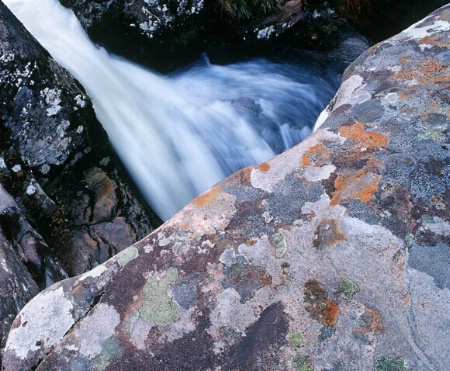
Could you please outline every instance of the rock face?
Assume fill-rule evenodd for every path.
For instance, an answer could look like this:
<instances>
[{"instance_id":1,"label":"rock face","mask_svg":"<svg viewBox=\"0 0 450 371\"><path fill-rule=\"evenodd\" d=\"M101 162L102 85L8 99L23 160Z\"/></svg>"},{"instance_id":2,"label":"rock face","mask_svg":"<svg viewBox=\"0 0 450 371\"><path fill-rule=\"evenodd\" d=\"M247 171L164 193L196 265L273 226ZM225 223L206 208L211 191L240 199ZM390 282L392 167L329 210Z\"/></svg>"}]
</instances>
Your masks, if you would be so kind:
<instances>
[{"instance_id":1,"label":"rock face","mask_svg":"<svg viewBox=\"0 0 450 371\"><path fill-rule=\"evenodd\" d=\"M62 69L23 27L4 5L0 3L0 230L0 296L2 300L0 307L0 321L14 317L26 301L38 292L37 287L43 288L69 275L78 275L105 261L116 253L150 233L159 222L137 199L108 142L107 136L96 119L91 103L82 88L66 71ZM8 329L1 323L0 346Z\"/></svg>"},{"instance_id":2,"label":"rock face","mask_svg":"<svg viewBox=\"0 0 450 371\"><path fill-rule=\"evenodd\" d=\"M266 163L240 171L203 194L155 232L88 273L57 283L33 299L15 319L4 351L3 370L35 369L120 370L142 369L161 370L445 370L450 368L450 273L450 105L449 87L450 75L450 5L440 9L406 31L368 50L346 71L344 84L320 119L321 127L304 142Z\"/></svg>"}]
</instances>

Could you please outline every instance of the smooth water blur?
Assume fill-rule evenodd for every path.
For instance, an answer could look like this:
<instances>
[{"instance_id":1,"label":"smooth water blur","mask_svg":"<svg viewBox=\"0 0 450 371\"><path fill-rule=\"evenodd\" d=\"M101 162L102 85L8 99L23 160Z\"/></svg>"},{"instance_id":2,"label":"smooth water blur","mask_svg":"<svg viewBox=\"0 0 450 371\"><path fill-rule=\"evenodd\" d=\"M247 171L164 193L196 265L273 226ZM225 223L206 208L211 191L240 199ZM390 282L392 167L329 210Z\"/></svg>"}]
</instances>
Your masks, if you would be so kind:
<instances>
[{"instance_id":1,"label":"smooth water blur","mask_svg":"<svg viewBox=\"0 0 450 371\"><path fill-rule=\"evenodd\" d=\"M164 220L169 218L197 195L236 170L249 165L265 161L296 144L309 135L317 117L334 93L334 88L315 74L295 65L273 63L263 59L225 66L211 65L206 57L197 64L168 76L163 76L111 54L91 42L71 11L61 6L57 0L2 0L61 65L68 69L83 85L92 99L97 117L107 132L113 146L149 204Z\"/></svg>"}]
</instances>

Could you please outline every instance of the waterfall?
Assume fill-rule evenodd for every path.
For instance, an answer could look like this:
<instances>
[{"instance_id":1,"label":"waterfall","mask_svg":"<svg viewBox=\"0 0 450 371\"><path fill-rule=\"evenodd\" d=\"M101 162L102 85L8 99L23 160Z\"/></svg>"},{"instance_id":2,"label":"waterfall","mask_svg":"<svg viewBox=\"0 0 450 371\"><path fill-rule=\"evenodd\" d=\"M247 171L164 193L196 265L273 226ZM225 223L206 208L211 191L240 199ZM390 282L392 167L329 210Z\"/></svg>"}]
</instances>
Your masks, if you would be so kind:
<instances>
[{"instance_id":1,"label":"waterfall","mask_svg":"<svg viewBox=\"0 0 450 371\"><path fill-rule=\"evenodd\" d=\"M150 206L164 219L168 219L197 195L236 170L249 165L265 161L296 144L308 135L318 115L334 93L334 88L315 73L291 64L275 63L261 59L224 66L210 64L206 56L196 64L177 72L164 76L111 54L91 42L71 10L65 8L56 0L2 0L34 36L50 53L56 61L72 73L82 84L92 99L96 115L106 131L114 148Z\"/></svg>"}]
</instances>

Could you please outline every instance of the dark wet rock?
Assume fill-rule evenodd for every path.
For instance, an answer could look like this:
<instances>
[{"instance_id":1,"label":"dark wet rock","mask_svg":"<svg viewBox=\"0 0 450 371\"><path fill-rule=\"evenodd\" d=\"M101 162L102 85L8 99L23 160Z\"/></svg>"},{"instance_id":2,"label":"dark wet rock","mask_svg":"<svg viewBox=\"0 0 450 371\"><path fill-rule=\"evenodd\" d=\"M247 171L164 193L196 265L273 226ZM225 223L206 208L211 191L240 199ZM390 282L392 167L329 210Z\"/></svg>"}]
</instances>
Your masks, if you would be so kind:
<instances>
[{"instance_id":1,"label":"dark wet rock","mask_svg":"<svg viewBox=\"0 0 450 371\"><path fill-rule=\"evenodd\" d=\"M108 139L95 118L91 103L81 87L66 71L62 69L23 27L2 3L0 4L0 231L2 242L1 297L2 344L12 320L24 304L41 289L69 276L82 273L104 262L116 253L148 234L159 221L136 197L134 191L108 143Z\"/></svg>"},{"instance_id":2,"label":"dark wet rock","mask_svg":"<svg viewBox=\"0 0 450 371\"><path fill-rule=\"evenodd\" d=\"M23 220L18 230L14 231L10 229L0 221L0 349L3 348L10 327L15 317L22 307L33 297L39 292L39 287L23 263L27 262L34 265L35 271L37 277L43 279L41 261L36 248L37 243L42 243L34 230ZM12 197L0 186L0 218L3 218L5 213L17 213L17 206ZM16 231L17 235L11 235ZM18 228L15 223L13 227ZM51 268L55 268L55 264ZM7 238L5 234L9 235Z\"/></svg>"},{"instance_id":3,"label":"dark wet rock","mask_svg":"<svg viewBox=\"0 0 450 371\"><path fill-rule=\"evenodd\" d=\"M151 220L151 215L136 198L123 171L108 143L107 136L96 119L89 99L80 86L65 70L58 66L45 50L29 35L4 5L0 4L1 89L0 94L2 105L0 130L2 134L0 142L1 155L0 181L16 200L19 210L2 214L2 224L9 223L11 231L22 228L25 218L38 231L45 241L36 243L49 248L61 261L66 271L71 275L82 273L105 261L116 253L149 233L158 220ZM38 258L27 256L28 261L35 266L39 266ZM89 241L91 244L84 244L80 251L80 241ZM23 255L27 255L25 246Z\"/></svg>"},{"instance_id":4,"label":"dark wet rock","mask_svg":"<svg viewBox=\"0 0 450 371\"><path fill-rule=\"evenodd\" d=\"M32 300L17 316L7 340L2 369L8 370L33 368L37 370L79 369L238 370L313 370L385 370L390 369L443 370L450 369L450 298L449 283L450 187L449 89L450 4L402 33L368 50L346 71L341 89L318 121L318 130L301 144L265 163L242 169L195 199L162 227L93 270L50 287Z\"/></svg>"},{"instance_id":5,"label":"dark wet rock","mask_svg":"<svg viewBox=\"0 0 450 371\"><path fill-rule=\"evenodd\" d=\"M191 56L195 54L196 59L203 50L199 49L197 43L202 43L201 39L207 35L203 29L208 20L209 11L204 8L215 6L214 3L202 0L177 0L173 1L155 0L114 0L108 1L96 0L92 1L82 0L59 0L62 5L73 10L93 41L105 47L110 51L130 59L149 66L163 68L164 65L169 65L173 68L180 65L173 61L182 50L188 53L192 48Z\"/></svg>"},{"instance_id":6,"label":"dark wet rock","mask_svg":"<svg viewBox=\"0 0 450 371\"><path fill-rule=\"evenodd\" d=\"M282 1L276 6L266 8L263 13L245 17L241 20L233 20L226 8L229 2L194 0L157 1L135 0L90 1L60 0L61 4L73 10L92 40L113 53L118 54L164 73L171 72L190 63L197 62L205 53L214 64L231 63L244 56L252 57L271 56L279 57L282 53L284 60L295 61L298 53L303 64L308 57L316 62L332 63L334 68L340 75L346 66L369 46L367 39L360 35L345 21L337 17L312 17L312 10L306 10L302 0ZM299 49L320 50L326 54L305 56ZM243 6L235 5L236 13L243 14ZM321 33L316 30L327 30Z\"/></svg>"}]
</instances>

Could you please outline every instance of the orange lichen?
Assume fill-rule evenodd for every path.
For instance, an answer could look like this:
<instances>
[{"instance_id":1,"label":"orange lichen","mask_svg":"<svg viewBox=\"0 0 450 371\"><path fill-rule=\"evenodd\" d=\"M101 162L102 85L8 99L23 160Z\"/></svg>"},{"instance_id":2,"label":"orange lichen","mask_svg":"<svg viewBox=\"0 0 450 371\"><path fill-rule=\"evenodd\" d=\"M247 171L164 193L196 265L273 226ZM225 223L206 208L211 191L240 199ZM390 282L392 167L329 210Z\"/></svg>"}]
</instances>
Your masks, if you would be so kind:
<instances>
[{"instance_id":1,"label":"orange lichen","mask_svg":"<svg viewBox=\"0 0 450 371\"><path fill-rule=\"evenodd\" d=\"M407 68L399 71L394 74L392 77L401 80L405 80L414 81L416 85L435 85L439 84L445 87L450 87L450 75L449 70L447 66L441 64L438 60L428 57L414 64L411 68Z\"/></svg>"},{"instance_id":2,"label":"orange lichen","mask_svg":"<svg viewBox=\"0 0 450 371\"><path fill-rule=\"evenodd\" d=\"M254 169L254 166L249 166L237 171L228 177L227 180L228 184L237 184L241 185L250 183L252 170Z\"/></svg>"},{"instance_id":3,"label":"orange lichen","mask_svg":"<svg viewBox=\"0 0 450 371\"><path fill-rule=\"evenodd\" d=\"M323 310L323 314L322 321L324 325L329 327L335 325L336 321L337 323L338 306L330 300L329 299L325 301L326 306Z\"/></svg>"},{"instance_id":4,"label":"orange lichen","mask_svg":"<svg viewBox=\"0 0 450 371\"><path fill-rule=\"evenodd\" d=\"M316 230L314 239L313 246L317 248L331 248L335 246L339 243L345 241L346 237L339 228L339 224L337 220L331 219L322 219Z\"/></svg>"},{"instance_id":5,"label":"orange lichen","mask_svg":"<svg viewBox=\"0 0 450 371\"><path fill-rule=\"evenodd\" d=\"M360 335L372 333L378 334L382 332L383 330L382 317L380 313L376 310L366 307L364 313L359 317L357 323L357 327L351 332L355 335Z\"/></svg>"},{"instance_id":6,"label":"orange lichen","mask_svg":"<svg viewBox=\"0 0 450 371\"><path fill-rule=\"evenodd\" d=\"M258 166L258 170L262 172L266 172L270 170L270 166L269 163L265 162L263 163L262 163Z\"/></svg>"},{"instance_id":7,"label":"orange lichen","mask_svg":"<svg viewBox=\"0 0 450 371\"><path fill-rule=\"evenodd\" d=\"M450 40L446 37L439 37L436 35L432 36L427 36L419 40L419 44L427 44L439 47L447 48L450 47Z\"/></svg>"},{"instance_id":8,"label":"orange lichen","mask_svg":"<svg viewBox=\"0 0 450 371\"><path fill-rule=\"evenodd\" d=\"M389 145L389 139L385 135L373 132L366 132L363 124L359 123L349 126L340 126L339 131L340 135L346 138L348 138L361 145L363 147L384 147Z\"/></svg>"},{"instance_id":9,"label":"orange lichen","mask_svg":"<svg viewBox=\"0 0 450 371\"><path fill-rule=\"evenodd\" d=\"M315 279L310 279L304 285L304 293L305 309L313 319L320 321L324 325L328 327L334 326L337 321L338 305L328 298L323 286Z\"/></svg>"},{"instance_id":10,"label":"orange lichen","mask_svg":"<svg viewBox=\"0 0 450 371\"><path fill-rule=\"evenodd\" d=\"M220 186L218 185L217 185L205 192L193 200L192 203L195 206L199 207L204 206L211 203L213 201L221 194L222 190Z\"/></svg>"},{"instance_id":11,"label":"orange lichen","mask_svg":"<svg viewBox=\"0 0 450 371\"><path fill-rule=\"evenodd\" d=\"M245 244L247 245L245 246L251 247L255 245L257 241L258 240L251 239L250 240L246 240Z\"/></svg>"},{"instance_id":12,"label":"orange lichen","mask_svg":"<svg viewBox=\"0 0 450 371\"><path fill-rule=\"evenodd\" d=\"M319 143L310 147L307 151L302 157L300 161L301 165L305 167L312 165L320 167L321 166L330 159L330 152L328 148L321 143Z\"/></svg>"},{"instance_id":13,"label":"orange lichen","mask_svg":"<svg viewBox=\"0 0 450 371\"><path fill-rule=\"evenodd\" d=\"M364 203L368 203L372 197L379 189L379 185L382 179L381 175L370 172L367 172L367 169L361 169L358 173L344 177L339 175L336 179L334 184L336 191L331 200L329 205L334 206L338 204L343 200L350 199L358 199Z\"/></svg>"}]
</instances>

